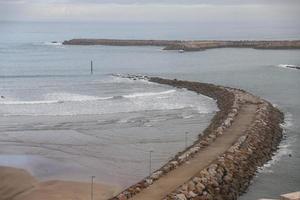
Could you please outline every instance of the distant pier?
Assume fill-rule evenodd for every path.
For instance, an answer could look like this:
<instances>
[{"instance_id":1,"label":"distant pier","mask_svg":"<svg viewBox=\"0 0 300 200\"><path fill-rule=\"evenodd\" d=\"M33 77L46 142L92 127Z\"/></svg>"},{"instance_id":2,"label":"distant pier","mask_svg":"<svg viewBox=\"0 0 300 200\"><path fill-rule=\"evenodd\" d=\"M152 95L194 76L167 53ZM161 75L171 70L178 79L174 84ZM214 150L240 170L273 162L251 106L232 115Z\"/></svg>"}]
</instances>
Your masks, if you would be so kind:
<instances>
[{"instance_id":1,"label":"distant pier","mask_svg":"<svg viewBox=\"0 0 300 200\"><path fill-rule=\"evenodd\" d=\"M68 40L63 42L64 45L94 45L117 46L162 46L164 50L176 50L180 52L189 51L199 51L216 48L242 48L265 49L300 49L300 40L274 40L270 41L266 40L240 40L236 41L224 40L133 40L111 39L74 39Z\"/></svg>"}]
</instances>

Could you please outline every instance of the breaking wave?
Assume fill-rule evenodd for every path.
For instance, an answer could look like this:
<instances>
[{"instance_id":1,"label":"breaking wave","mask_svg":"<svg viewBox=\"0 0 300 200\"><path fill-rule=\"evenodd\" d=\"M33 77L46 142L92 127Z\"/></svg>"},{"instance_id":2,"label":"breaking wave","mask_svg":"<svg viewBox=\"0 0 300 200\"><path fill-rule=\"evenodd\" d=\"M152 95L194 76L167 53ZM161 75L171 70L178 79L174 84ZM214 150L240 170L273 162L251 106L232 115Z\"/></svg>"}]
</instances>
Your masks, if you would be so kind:
<instances>
[{"instance_id":1,"label":"breaking wave","mask_svg":"<svg viewBox=\"0 0 300 200\"><path fill-rule=\"evenodd\" d=\"M44 100L26 101L20 101L13 99L6 100L6 99L0 100L1 109L0 113L5 116L18 115L31 115L35 116L42 115L60 116L69 115L91 115L121 113L125 113L145 111L179 110L183 109L188 112L203 114L213 112L218 110L214 101L203 96L196 95L188 91L171 89L162 91L154 92L151 91L147 92L134 93L122 95L102 97L68 93L51 93L44 95ZM190 114L187 114L188 119Z\"/></svg>"},{"instance_id":2,"label":"breaking wave","mask_svg":"<svg viewBox=\"0 0 300 200\"><path fill-rule=\"evenodd\" d=\"M292 151L290 147L295 143L296 139L296 138L289 137L285 139L281 141L281 142L279 145L278 150L275 154L270 161L263 165L258 171L261 173L273 173L273 171L272 166L280 161L283 157L290 156L292 153ZM293 122L292 114L290 113L285 113L285 119L283 124L281 124L281 126L283 129L284 133L293 125L292 120Z\"/></svg>"},{"instance_id":3,"label":"breaking wave","mask_svg":"<svg viewBox=\"0 0 300 200\"><path fill-rule=\"evenodd\" d=\"M280 64L276 66L282 68L297 70L295 69L300 67L299 65L287 64Z\"/></svg>"},{"instance_id":4,"label":"breaking wave","mask_svg":"<svg viewBox=\"0 0 300 200\"><path fill-rule=\"evenodd\" d=\"M67 93L55 93L47 94L45 99L47 99L48 100L30 101L0 101L0 104L5 105L23 105L44 104L53 104L69 102L78 102L93 101L110 100L126 98L130 99L131 98L139 98L155 96L161 95L165 95L176 92L176 90L166 90L168 91L156 92L135 93L134 93L126 95L121 95L105 97L101 97L84 95Z\"/></svg>"},{"instance_id":5,"label":"breaking wave","mask_svg":"<svg viewBox=\"0 0 300 200\"><path fill-rule=\"evenodd\" d=\"M60 46L64 45L60 42L54 41L52 42L44 42L44 45L53 46Z\"/></svg>"}]
</instances>

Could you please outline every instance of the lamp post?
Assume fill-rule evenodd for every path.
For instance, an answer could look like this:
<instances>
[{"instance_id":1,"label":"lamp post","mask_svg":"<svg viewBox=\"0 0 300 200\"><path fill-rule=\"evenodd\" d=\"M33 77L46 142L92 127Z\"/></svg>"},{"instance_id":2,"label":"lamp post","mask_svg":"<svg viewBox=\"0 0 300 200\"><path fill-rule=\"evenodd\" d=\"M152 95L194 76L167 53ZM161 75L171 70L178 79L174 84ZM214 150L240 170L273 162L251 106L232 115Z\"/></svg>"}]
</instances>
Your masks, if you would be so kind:
<instances>
[{"instance_id":1,"label":"lamp post","mask_svg":"<svg viewBox=\"0 0 300 200\"><path fill-rule=\"evenodd\" d=\"M185 148L186 150L188 143L187 145L188 141L188 134L190 133L186 132L185 133Z\"/></svg>"},{"instance_id":2,"label":"lamp post","mask_svg":"<svg viewBox=\"0 0 300 200\"><path fill-rule=\"evenodd\" d=\"M95 176L91 176L91 200L93 200L93 190L94 180Z\"/></svg>"}]
</instances>

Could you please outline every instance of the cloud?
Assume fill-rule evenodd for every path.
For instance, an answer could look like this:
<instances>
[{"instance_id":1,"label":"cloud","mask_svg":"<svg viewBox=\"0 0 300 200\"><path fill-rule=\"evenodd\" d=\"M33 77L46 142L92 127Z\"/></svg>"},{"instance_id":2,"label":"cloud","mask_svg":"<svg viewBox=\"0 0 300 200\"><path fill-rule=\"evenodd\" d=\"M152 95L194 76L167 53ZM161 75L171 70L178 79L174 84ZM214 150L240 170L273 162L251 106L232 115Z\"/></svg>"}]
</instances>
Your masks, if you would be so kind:
<instances>
[{"instance_id":1,"label":"cloud","mask_svg":"<svg viewBox=\"0 0 300 200\"><path fill-rule=\"evenodd\" d=\"M300 5L300 4L299 0L283 0L285 1L279 0L253 0L249 1L241 0L0 0L0 3L8 3L12 4L17 3L29 4L33 3L58 4L60 3L65 4L73 4L78 3L83 4L122 4L120 5L129 4L171 4L192 5L198 4L221 5L272 5L276 4L285 5Z\"/></svg>"},{"instance_id":2,"label":"cloud","mask_svg":"<svg viewBox=\"0 0 300 200\"><path fill-rule=\"evenodd\" d=\"M228 0L224 1L216 0L140 0L63 0L0 0L0 18L4 20L24 20L29 21L33 20L44 21L57 21L61 20L70 21L132 21L171 22L185 21L208 22L229 22L233 23L246 22L253 22L268 23L272 22L289 23L294 23L299 16L300 10L299 1L291 0L282 1L276 0L256 0L252 1L236 0Z\"/></svg>"}]
</instances>

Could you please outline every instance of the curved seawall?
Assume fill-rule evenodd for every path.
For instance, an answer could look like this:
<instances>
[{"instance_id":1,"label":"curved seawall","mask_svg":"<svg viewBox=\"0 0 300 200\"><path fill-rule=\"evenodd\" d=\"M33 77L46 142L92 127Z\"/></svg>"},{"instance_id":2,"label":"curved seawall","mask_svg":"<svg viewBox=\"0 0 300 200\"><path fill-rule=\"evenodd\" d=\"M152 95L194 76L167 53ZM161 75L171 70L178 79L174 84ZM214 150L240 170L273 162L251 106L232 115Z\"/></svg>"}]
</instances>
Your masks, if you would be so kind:
<instances>
[{"instance_id":1,"label":"curved seawall","mask_svg":"<svg viewBox=\"0 0 300 200\"><path fill-rule=\"evenodd\" d=\"M247 189L253 176L255 175L257 168L269 160L276 149L282 137L282 130L280 125L283 121L283 114L268 102L242 90L203 83L195 82L163 79L154 77L146 79L152 82L169 85L180 88L184 88L210 97L216 100L219 109L204 132L199 135L199 139L191 146L184 151L179 153L171 160L159 169L138 183L128 188L112 199L141 199L145 200L149 199L221 199L235 199Z\"/></svg>"}]
</instances>

